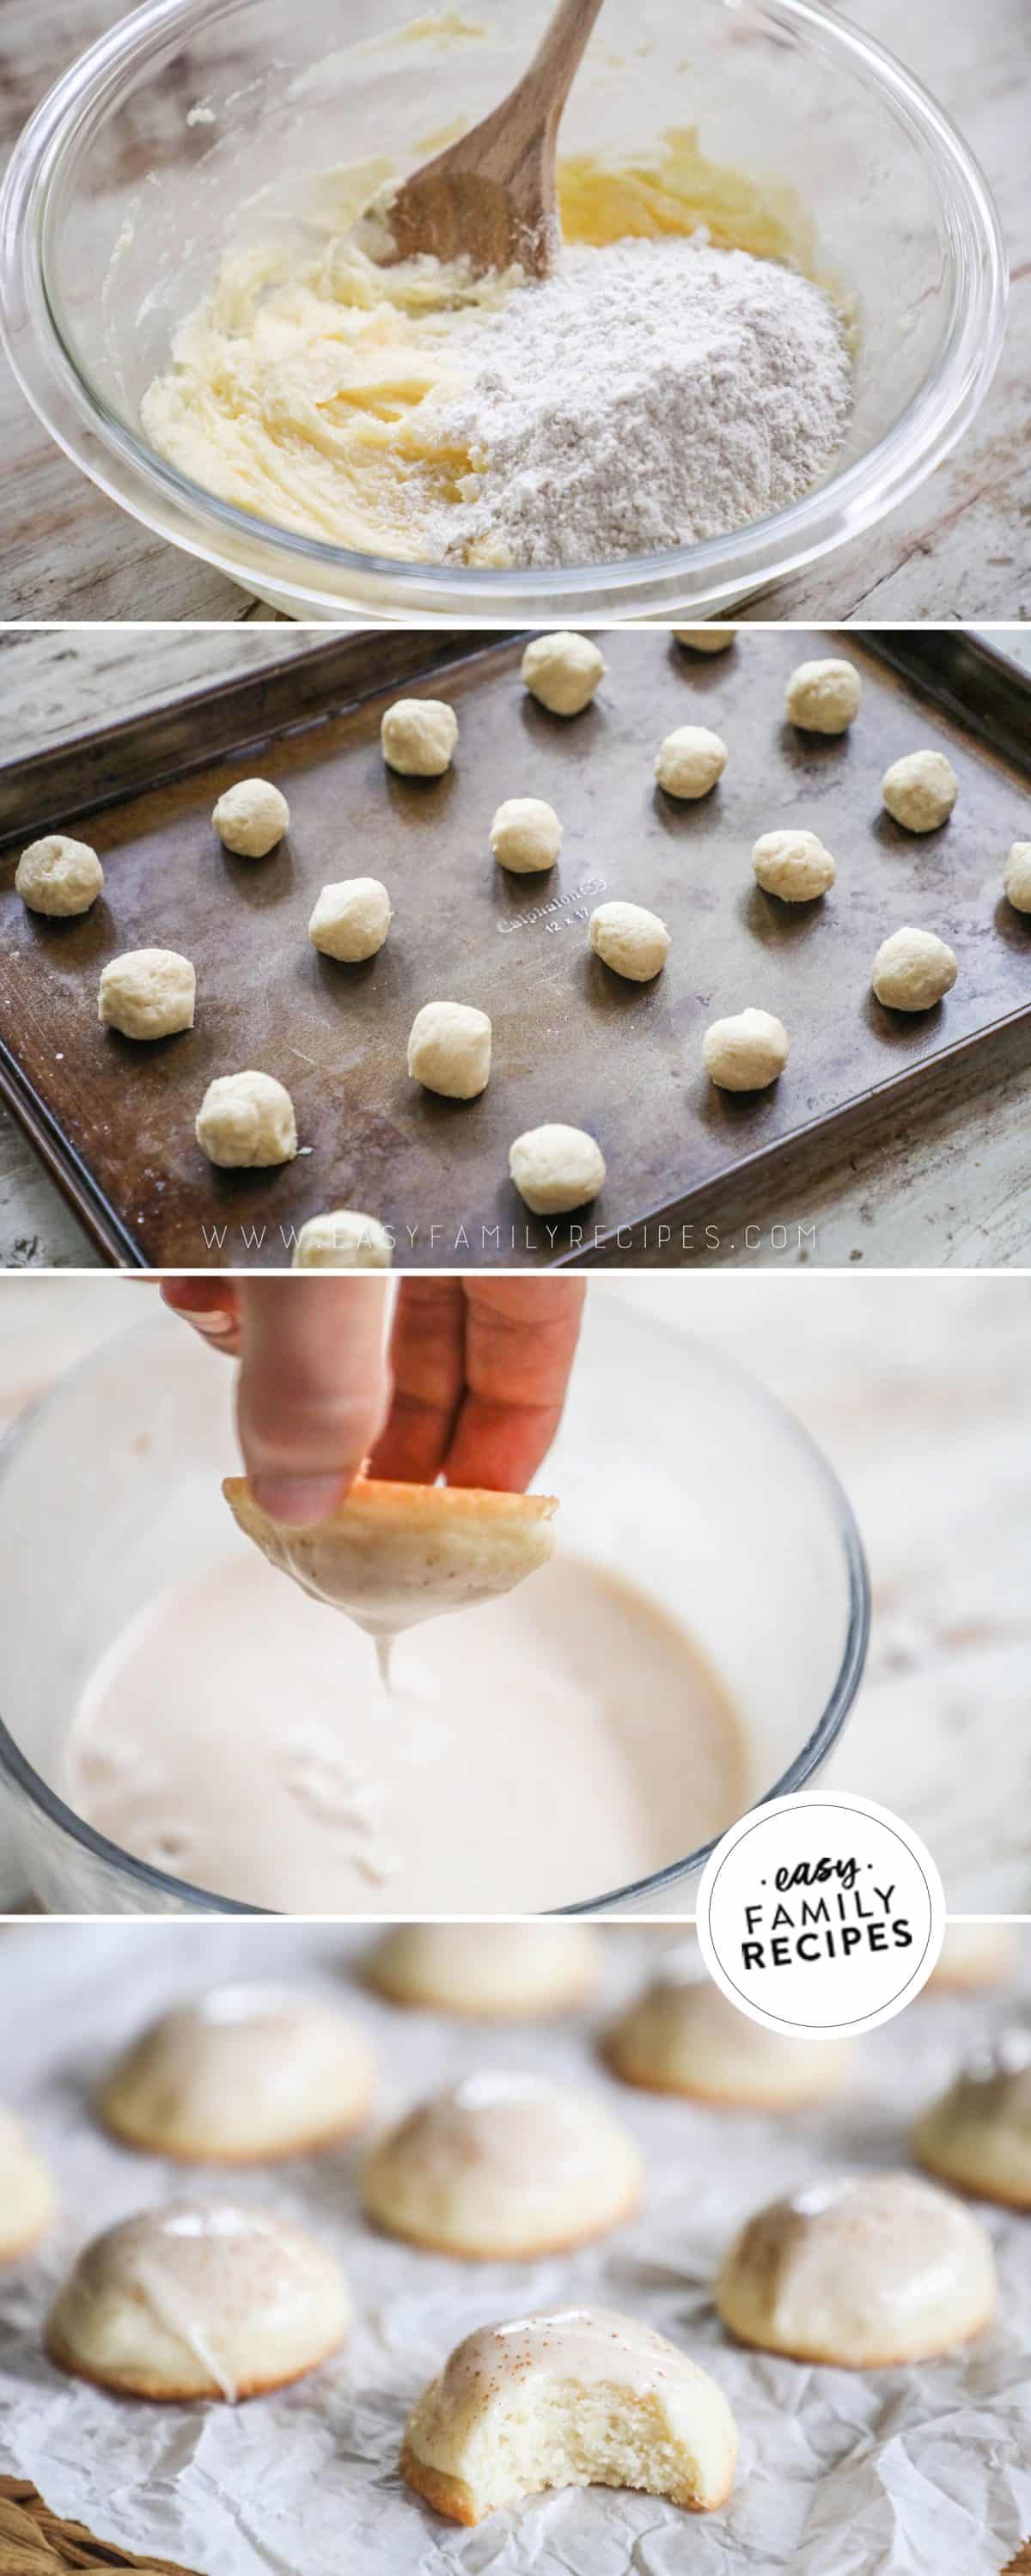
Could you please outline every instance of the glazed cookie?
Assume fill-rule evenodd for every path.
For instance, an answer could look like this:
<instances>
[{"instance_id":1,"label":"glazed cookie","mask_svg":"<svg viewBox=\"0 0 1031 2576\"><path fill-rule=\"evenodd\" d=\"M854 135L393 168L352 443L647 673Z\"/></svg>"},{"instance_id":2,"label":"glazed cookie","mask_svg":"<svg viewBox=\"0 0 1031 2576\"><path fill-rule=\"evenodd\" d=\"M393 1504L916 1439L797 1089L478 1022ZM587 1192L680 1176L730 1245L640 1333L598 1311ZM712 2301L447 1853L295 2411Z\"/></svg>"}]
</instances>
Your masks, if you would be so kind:
<instances>
[{"instance_id":1,"label":"glazed cookie","mask_svg":"<svg viewBox=\"0 0 1031 2576\"><path fill-rule=\"evenodd\" d=\"M15 889L30 910L56 919L81 915L90 909L104 886L104 871L92 847L64 834L47 835L28 846L19 859L15 874Z\"/></svg>"},{"instance_id":2,"label":"glazed cookie","mask_svg":"<svg viewBox=\"0 0 1031 2576\"><path fill-rule=\"evenodd\" d=\"M56 2193L47 2169L32 2144L20 2121L8 2109L0 2107L0 2264L11 2263L33 2249L52 2223L57 2207Z\"/></svg>"},{"instance_id":3,"label":"glazed cookie","mask_svg":"<svg viewBox=\"0 0 1031 2576\"><path fill-rule=\"evenodd\" d=\"M958 794L958 778L948 759L941 753L924 749L903 757L890 766L882 781L882 797L886 809L897 822L912 833L923 834L939 828L952 813Z\"/></svg>"},{"instance_id":4,"label":"glazed cookie","mask_svg":"<svg viewBox=\"0 0 1031 2576\"><path fill-rule=\"evenodd\" d=\"M390 1236L379 1221L358 1211L338 1210L322 1213L306 1221L299 1230L292 1257L293 1268L328 1270L385 1269L392 1266L392 1245Z\"/></svg>"},{"instance_id":5,"label":"glazed cookie","mask_svg":"<svg viewBox=\"0 0 1031 2576\"><path fill-rule=\"evenodd\" d=\"M752 861L756 881L764 890L787 902L810 901L825 894L835 882L836 866L834 858L816 834L804 829L783 829L763 834L753 846Z\"/></svg>"},{"instance_id":6,"label":"glazed cookie","mask_svg":"<svg viewBox=\"0 0 1031 2576\"><path fill-rule=\"evenodd\" d=\"M796 2040L778 2034L739 2011L700 1968L696 1952L691 1947L668 1954L643 1994L630 2004L608 2034L604 2050L614 2072L624 2081L649 2090L733 2105L774 2111L821 2100L837 2092L849 2055L842 2043Z\"/></svg>"},{"instance_id":7,"label":"glazed cookie","mask_svg":"<svg viewBox=\"0 0 1031 2576\"><path fill-rule=\"evenodd\" d=\"M106 2127L130 2146L183 2161L244 2164L309 2153L354 2133L368 2115L374 2091L373 2055L362 2033L333 2000L277 1988L239 1985L220 1988L160 2016L118 2059L100 2089L99 2110Z\"/></svg>"},{"instance_id":8,"label":"glazed cookie","mask_svg":"<svg viewBox=\"0 0 1031 2576\"><path fill-rule=\"evenodd\" d=\"M979 1991L1008 1980L1016 1965L1017 1947L1015 1932L1009 1924L992 1920L961 1920L948 1923L936 1965L928 1982L928 1989L957 1993Z\"/></svg>"},{"instance_id":9,"label":"glazed cookie","mask_svg":"<svg viewBox=\"0 0 1031 2576\"><path fill-rule=\"evenodd\" d=\"M791 1044L787 1030L776 1016L762 1009L750 1008L710 1024L703 1037L702 1055L706 1072L717 1087L736 1093L765 1089L778 1079L787 1064Z\"/></svg>"},{"instance_id":10,"label":"glazed cookie","mask_svg":"<svg viewBox=\"0 0 1031 2576\"><path fill-rule=\"evenodd\" d=\"M123 954L106 964L101 973L98 995L98 1018L101 1023L136 1041L153 1041L193 1028L197 977L192 963L179 953L159 948L149 948Z\"/></svg>"},{"instance_id":11,"label":"glazed cookie","mask_svg":"<svg viewBox=\"0 0 1031 2576\"><path fill-rule=\"evenodd\" d=\"M289 828L290 814L286 798L274 784L259 778L249 778L234 785L220 796L213 810L212 823L221 843L234 855L263 858L281 840Z\"/></svg>"},{"instance_id":12,"label":"glazed cookie","mask_svg":"<svg viewBox=\"0 0 1031 2576\"><path fill-rule=\"evenodd\" d=\"M379 952L388 936L392 915L388 892L381 882L368 876L328 883L321 889L309 920L308 933L311 943L322 954L338 962L364 962Z\"/></svg>"},{"instance_id":13,"label":"glazed cookie","mask_svg":"<svg viewBox=\"0 0 1031 2576\"><path fill-rule=\"evenodd\" d=\"M562 826L552 806L538 797L509 798L495 811L490 832L490 846L496 862L510 873L538 873L551 869L559 858L563 835Z\"/></svg>"},{"instance_id":14,"label":"glazed cookie","mask_svg":"<svg viewBox=\"0 0 1031 2576\"><path fill-rule=\"evenodd\" d=\"M662 969L671 945L670 934L660 917L643 907L625 901L611 901L598 906L589 918L588 933L591 948L611 970L628 980L639 982L651 981Z\"/></svg>"},{"instance_id":15,"label":"glazed cookie","mask_svg":"<svg viewBox=\"0 0 1031 2576\"><path fill-rule=\"evenodd\" d=\"M389 1928L380 1937L365 1963L365 1975L376 1989L398 2004L434 2009L461 2016L511 2019L563 2012L581 2005L595 1984L599 1965L596 1939L588 1927L571 1922L537 1921L517 1923L483 1922L472 1928L461 1923L404 1923Z\"/></svg>"},{"instance_id":16,"label":"glazed cookie","mask_svg":"<svg viewBox=\"0 0 1031 2576\"><path fill-rule=\"evenodd\" d=\"M383 1482L359 1477L344 1502L325 1521L309 1529L276 1524L254 1502L245 1479L226 1479L222 1489L240 1528L272 1563L316 1598L342 1608L373 1633L384 1634L509 1591L550 1557L555 1543L550 1523L558 1504L553 1497L440 1486Z\"/></svg>"},{"instance_id":17,"label":"glazed cookie","mask_svg":"<svg viewBox=\"0 0 1031 2576\"><path fill-rule=\"evenodd\" d=\"M724 2503L733 2483L738 2436L731 2410L716 2383L676 2347L637 2321L606 2309L575 2308L478 2329L461 2343L420 2399L406 2427L399 2463L404 2480L443 2514L467 2527L527 2495L558 2487L596 2485L633 2489L661 2496L689 2511L709 2511Z\"/></svg>"},{"instance_id":18,"label":"glazed cookie","mask_svg":"<svg viewBox=\"0 0 1031 2576\"><path fill-rule=\"evenodd\" d=\"M980 2333L992 2317L996 2296L994 2259L989 2239L979 2222L948 2194L909 2174L877 2171L811 2185L762 2209L742 2228L729 2249L716 2284L716 2306L725 2325L744 2343L804 2361L846 2368L872 2368L917 2362L949 2351Z\"/></svg>"},{"instance_id":19,"label":"glazed cookie","mask_svg":"<svg viewBox=\"0 0 1031 2576\"><path fill-rule=\"evenodd\" d=\"M682 800L698 800L710 792L724 772L728 755L726 745L718 734L704 727L685 725L677 728L664 739L656 756L655 772L658 783L667 794Z\"/></svg>"},{"instance_id":20,"label":"glazed cookie","mask_svg":"<svg viewBox=\"0 0 1031 2576\"><path fill-rule=\"evenodd\" d=\"M492 1026L489 1016L482 1009L451 1001L429 1001L416 1014L408 1039L407 1068L410 1077L441 1096L465 1100L481 1095L490 1078L492 1053Z\"/></svg>"},{"instance_id":21,"label":"glazed cookie","mask_svg":"<svg viewBox=\"0 0 1031 2576\"><path fill-rule=\"evenodd\" d=\"M641 2162L632 2141L600 2100L535 2075L487 2071L459 2081L414 2109L374 2146L364 2172L362 2188L365 2211L387 2234L470 2259L530 2260L592 2240L621 2224L637 2208L642 2182Z\"/></svg>"},{"instance_id":22,"label":"glazed cookie","mask_svg":"<svg viewBox=\"0 0 1031 2576\"><path fill-rule=\"evenodd\" d=\"M878 1000L887 1007L910 1012L927 1010L942 1000L957 981L958 965L954 951L934 933L907 925L885 939L877 951L872 972L872 988Z\"/></svg>"},{"instance_id":23,"label":"glazed cookie","mask_svg":"<svg viewBox=\"0 0 1031 2576\"><path fill-rule=\"evenodd\" d=\"M940 2179L989 2200L1020 2209L1031 2208L1031 2030L1014 2029L974 2056L920 2120L914 2137L918 2160Z\"/></svg>"},{"instance_id":24,"label":"glazed cookie","mask_svg":"<svg viewBox=\"0 0 1031 2576\"><path fill-rule=\"evenodd\" d=\"M264 1168L280 1165L292 1159L297 1153L296 1119L290 1094L278 1080L260 1071L250 1070L215 1078L208 1087L195 1122L196 1139L211 1162L219 1168Z\"/></svg>"},{"instance_id":25,"label":"glazed cookie","mask_svg":"<svg viewBox=\"0 0 1031 2576\"><path fill-rule=\"evenodd\" d=\"M791 673L786 690L786 710L789 720L801 729L827 735L837 735L846 731L858 712L862 693L860 674L846 660L829 658L803 662Z\"/></svg>"},{"instance_id":26,"label":"glazed cookie","mask_svg":"<svg viewBox=\"0 0 1031 2576\"><path fill-rule=\"evenodd\" d=\"M168 2402L221 2398L231 2402L292 2382L323 2362L341 2345L350 2325L350 2303L343 2277L333 2257L297 2225L272 2213L219 2200L174 2203L136 2216L95 2237L80 2255L51 2312L45 2337L49 2355L64 2370L119 2393Z\"/></svg>"},{"instance_id":27,"label":"glazed cookie","mask_svg":"<svg viewBox=\"0 0 1031 2576\"><path fill-rule=\"evenodd\" d=\"M458 720L451 706L446 703L426 698L399 700L385 711L381 721L381 745L384 762L399 775L436 778L444 774L451 765L459 734Z\"/></svg>"},{"instance_id":28,"label":"glazed cookie","mask_svg":"<svg viewBox=\"0 0 1031 2576\"><path fill-rule=\"evenodd\" d=\"M607 668L602 653L588 637L566 631L537 635L525 648L520 670L525 687L547 711L568 718L582 712L591 701Z\"/></svg>"},{"instance_id":29,"label":"glazed cookie","mask_svg":"<svg viewBox=\"0 0 1031 2576\"><path fill-rule=\"evenodd\" d=\"M567 1213L595 1199L607 1178L605 1160L595 1139L582 1130L559 1123L548 1123L517 1136L509 1149L509 1177L533 1214Z\"/></svg>"}]
</instances>

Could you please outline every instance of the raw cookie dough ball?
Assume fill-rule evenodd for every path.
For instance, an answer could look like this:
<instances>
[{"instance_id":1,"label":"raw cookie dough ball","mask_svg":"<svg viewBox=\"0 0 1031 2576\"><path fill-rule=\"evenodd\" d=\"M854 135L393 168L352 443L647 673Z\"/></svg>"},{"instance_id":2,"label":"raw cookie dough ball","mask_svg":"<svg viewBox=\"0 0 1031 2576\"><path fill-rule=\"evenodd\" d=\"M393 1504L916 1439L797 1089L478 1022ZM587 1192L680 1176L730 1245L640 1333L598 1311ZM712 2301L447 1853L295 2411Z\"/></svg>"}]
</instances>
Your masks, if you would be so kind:
<instances>
[{"instance_id":1,"label":"raw cookie dough ball","mask_svg":"<svg viewBox=\"0 0 1031 2576\"><path fill-rule=\"evenodd\" d=\"M737 629L713 623L700 627L673 630L675 638L680 645L703 654L714 655L729 649L736 641Z\"/></svg>"},{"instance_id":2,"label":"raw cookie dough ball","mask_svg":"<svg viewBox=\"0 0 1031 2576\"><path fill-rule=\"evenodd\" d=\"M97 898L104 884L103 868L91 846L64 834L53 834L31 843L21 855L15 872L15 889L30 910L55 918L85 914Z\"/></svg>"},{"instance_id":3,"label":"raw cookie dough ball","mask_svg":"<svg viewBox=\"0 0 1031 2576\"><path fill-rule=\"evenodd\" d=\"M612 970L628 980L643 982L655 977L664 965L671 943L670 934L661 918L645 908L623 901L609 901L596 908L589 920L589 945Z\"/></svg>"},{"instance_id":4,"label":"raw cookie dough ball","mask_svg":"<svg viewBox=\"0 0 1031 2576\"><path fill-rule=\"evenodd\" d=\"M197 978L192 963L179 953L157 947L126 953L106 964L101 973L98 996L98 1020L135 1040L155 1040L193 1027Z\"/></svg>"},{"instance_id":5,"label":"raw cookie dough ball","mask_svg":"<svg viewBox=\"0 0 1031 2576\"><path fill-rule=\"evenodd\" d=\"M697 800L710 792L722 774L727 760L727 748L720 736L704 727L687 725L677 728L665 738L656 757L655 772L659 785L669 794L682 800Z\"/></svg>"},{"instance_id":6,"label":"raw cookie dough ball","mask_svg":"<svg viewBox=\"0 0 1031 2576\"><path fill-rule=\"evenodd\" d=\"M642 2176L637 2148L602 2100L535 2074L494 2071L467 2076L417 2106L373 2146L361 2183L365 2212L390 2235L472 2259L529 2260L591 2240L623 2222L638 2205Z\"/></svg>"},{"instance_id":7,"label":"raw cookie dough ball","mask_svg":"<svg viewBox=\"0 0 1031 2576\"><path fill-rule=\"evenodd\" d=\"M1002 2033L992 2045L977 2053L917 2124L914 2143L918 2160L943 2181L1004 2206L1031 2210L1031 2031L1019 2028Z\"/></svg>"},{"instance_id":8,"label":"raw cookie dough ball","mask_svg":"<svg viewBox=\"0 0 1031 2576\"><path fill-rule=\"evenodd\" d=\"M290 1094L280 1082L260 1071L247 1070L214 1079L209 1086L194 1124L197 1140L212 1163L221 1168L263 1168L288 1162L297 1152L296 1118Z\"/></svg>"},{"instance_id":9,"label":"raw cookie dough ball","mask_svg":"<svg viewBox=\"0 0 1031 2576\"><path fill-rule=\"evenodd\" d=\"M220 796L213 811L212 820L215 830L224 846L237 856L260 857L267 855L289 829L290 815L286 798L275 785L259 778L251 778L237 783Z\"/></svg>"},{"instance_id":10,"label":"raw cookie dough ball","mask_svg":"<svg viewBox=\"0 0 1031 2576\"><path fill-rule=\"evenodd\" d=\"M597 1197L604 1184L607 1169L599 1145L583 1130L552 1122L521 1134L512 1144L509 1155L510 1177L528 1207L536 1214L566 1213Z\"/></svg>"},{"instance_id":11,"label":"raw cookie dough ball","mask_svg":"<svg viewBox=\"0 0 1031 2576\"><path fill-rule=\"evenodd\" d=\"M566 2309L479 2328L463 2340L421 2396L407 2422L399 2462L402 2478L440 2513L468 2527L510 2504L553 2488L603 2485L653 2493L690 2512L710 2511L725 2502L732 2486L738 2446L736 2422L719 2386L678 2348L632 2318L601 2307Z\"/></svg>"},{"instance_id":12,"label":"raw cookie dough ball","mask_svg":"<svg viewBox=\"0 0 1031 2576\"><path fill-rule=\"evenodd\" d=\"M1009 1979L1016 1967L1017 1947L1014 1933L1009 1924L993 1920L970 1919L948 1922L936 1965L928 1981L927 1991L966 1993L982 1990Z\"/></svg>"},{"instance_id":13,"label":"raw cookie dough ball","mask_svg":"<svg viewBox=\"0 0 1031 2576\"><path fill-rule=\"evenodd\" d=\"M299 2226L271 2212L208 2199L164 2205L112 2226L84 2247L52 2310L46 2330L46 2348L60 2367L117 2392L170 2402L223 2398L230 2402L292 2382L329 2357L341 2345L350 2325L350 2304L344 2279L334 2258Z\"/></svg>"},{"instance_id":14,"label":"raw cookie dough ball","mask_svg":"<svg viewBox=\"0 0 1031 2576\"><path fill-rule=\"evenodd\" d=\"M845 732L858 712L862 691L860 675L852 665L840 658L805 661L791 673L786 690L786 709L789 720L801 729L828 735L837 735Z\"/></svg>"},{"instance_id":15,"label":"raw cookie dough ball","mask_svg":"<svg viewBox=\"0 0 1031 2576\"><path fill-rule=\"evenodd\" d=\"M848 2057L846 2044L795 2039L770 2030L737 2009L704 1972L693 1945L685 1945L666 1955L645 1991L628 2006L608 2034L605 2047L610 2066L623 2081L648 2090L732 2105L774 2111L824 2099L838 2090Z\"/></svg>"},{"instance_id":16,"label":"raw cookie dough ball","mask_svg":"<svg viewBox=\"0 0 1031 2576\"><path fill-rule=\"evenodd\" d=\"M923 1011L938 1003L955 984L958 971L957 960L951 948L933 933L905 926L884 940L876 954L872 975L873 990L881 1004L902 1011Z\"/></svg>"},{"instance_id":17,"label":"raw cookie dough ball","mask_svg":"<svg viewBox=\"0 0 1031 2576\"><path fill-rule=\"evenodd\" d=\"M450 766L458 739L458 719L448 703L426 698L398 700L386 710L381 721L381 745L384 760L391 769L403 776L440 777Z\"/></svg>"},{"instance_id":18,"label":"raw cookie dough ball","mask_svg":"<svg viewBox=\"0 0 1031 2576\"><path fill-rule=\"evenodd\" d=\"M490 1017L478 1008L449 1001L436 1001L425 1004L416 1015L408 1040L407 1060L408 1074L429 1089L446 1097L470 1099L484 1092L491 1072L492 1032Z\"/></svg>"},{"instance_id":19,"label":"raw cookie dough ball","mask_svg":"<svg viewBox=\"0 0 1031 2576\"><path fill-rule=\"evenodd\" d=\"M518 1923L481 1922L472 1941L467 1926L457 1923L416 1922L391 1926L380 1937L365 1963L365 1975L377 1991L401 2005L434 2009L458 2015L509 2019L568 2011L583 2003L596 1982L600 1959L595 1935L583 1924L530 1921Z\"/></svg>"},{"instance_id":20,"label":"raw cookie dough ball","mask_svg":"<svg viewBox=\"0 0 1031 2576\"><path fill-rule=\"evenodd\" d=\"M947 820L956 802L959 782L950 762L941 752L920 750L898 760L889 767L882 781L882 801L894 820L911 832L921 834L935 830Z\"/></svg>"},{"instance_id":21,"label":"raw cookie dough ball","mask_svg":"<svg viewBox=\"0 0 1031 2576\"><path fill-rule=\"evenodd\" d=\"M389 1234L376 1219L356 1211L339 1210L321 1213L302 1224L293 1252L292 1267L299 1269L337 1270L388 1269L392 1263L392 1246Z\"/></svg>"},{"instance_id":22,"label":"raw cookie dough ball","mask_svg":"<svg viewBox=\"0 0 1031 2576\"><path fill-rule=\"evenodd\" d=\"M98 2109L108 2130L136 2149L189 2162L249 2163L309 2153L352 2134L367 2116L374 2090L373 2057L363 2034L334 2000L275 1987L239 1984L212 1989L201 1998L165 2012L118 2058L101 2088Z\"/></svg>"},{"instance_id":23,"label":"raw cookie dough ball","mask_svg":"<svg viewBox=\"0 0 1031 2576\"><path fill-rule=\"evenodd\" d=\"M1031 842L1014 842L1009 852L1004 871L1003 883L1005 893L1011 905L1020 912L1031 913Z\"/></svg>"},{"instance_id":24,"label":"raw cookie dough ball","mask_svg":"<svg viewBox=\"0 0 1031 2576\"><path fill-rule=\"evenodd\" d=\"M951 2196L908 2174L880 2171L817 2182L762 2209L744 2225L728 2251L716 2284L716 2305L723 2322L742 2342L804 2361L848 2368L888 2367L935 2357L979 2334L991 2319L997 2295L992 2247L980 2222Z\"/></svg>"},{"instance_id":25,"label":"raw cookie dough ball","mask_svg":"<svg viewBox=\"0 0 1031 2576\"><path fill-rule=\"evenodd\" d=\"M833 857L816 833L801 829L784 829L763 834L753 846L752 861L756 880L763 889L787 902L804 902L823 895L835 881L836 865Z\"/></svg>"},{"instance_id":26,"label":"raw cookie dough ball","mask_svg":"<svg viewBox=\"0 0 1031 2576\"><path fill-rule=\"evenodd\" d=\"M4 2108L0 2108L0 2263L13 2262L32 2249L47 2230L57 2211L56 2193L49 2174L18 2119Z\"/></svg>"},{"instance_id":27,"label":"raw cookie dough ball","mask_svg":"<svg viewBox=\"0 0 1031 2576\"><path fill-rule=\"evenodd\" d=\"M702 1052L706 1072L717 1087L738 1093L763 1089L775 1082L787 1064L790 1048L788 1031L776 1016L762 1009L750 1008L712 1023L704 1035Z\"/></svg>"},{"instance_id":28,"label":"raw cookie dough ball","mask_svg":"<svg viewBox=\"0 0 1031 2576\"><path fill-rule=\"evenodd\" d=\"M494 814L490 834L490 846L495 859L502 867L513 873L540 872L551 868L559 857L563 835L562 826L553 808L545 800L534 798L514 798L504 801Z\"/></svg>"},{"instance_id":29,"label":"raw cookie dough ball","mask_svg":"<svg viewBox=\"0 0 1031 2576\"><path fill-rule=\"evenodd\" d=\"M588 706L607 668L601 651L589 638L575 633L560 631L535 637L526 647L521 664L521 675L526 688L549 712L570 718Z\"/></svg>"},{"instance_id":30,"label":"raw cookie dough ball","mask_svg":"<svg viewBox=\"0 0 1031 2576\"><path fill-rule=\"evenodd\" d=\"M321 889L308 924L309 939L320 953L340 962L362 962L378 952L386 940L392 917L389 895L381 882L369 876L329 883Z\"/></svg>"}]
</instances>

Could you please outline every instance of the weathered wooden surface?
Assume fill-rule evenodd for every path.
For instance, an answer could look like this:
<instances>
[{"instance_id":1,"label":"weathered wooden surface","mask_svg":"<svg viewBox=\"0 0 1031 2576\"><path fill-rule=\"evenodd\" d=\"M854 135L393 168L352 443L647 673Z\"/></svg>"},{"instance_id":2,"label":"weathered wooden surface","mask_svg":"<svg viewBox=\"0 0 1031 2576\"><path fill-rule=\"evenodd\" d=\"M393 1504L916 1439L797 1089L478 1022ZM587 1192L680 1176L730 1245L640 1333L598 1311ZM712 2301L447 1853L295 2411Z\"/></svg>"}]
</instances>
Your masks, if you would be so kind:
<instances>
[{"instance_id":1,"label":"weathered wooden surface","mask_svg":"<svg viewBox=\"0 0 1031 2576\"><path fill-rule=\"evenodd\" d=\"M1031 112L1031 45L1026 0L983 0L976 9L929 0L855 0L846 15L906 60L959 123L997 193L1014 275L1009 334L999 374L978 420L954 457L879 529L765 595L758 617L908 620L1031 616L1031 448L1027 436L1027 390L1031 367L1031 191L1027 188L1025 139ZM6 466L0 515L3 615L13 618L267 619L270 614L224 577L147 535L82 478L41 431L0 361L0 450ZM4 0L0 47L0 162L5 158L23 121L60 70L120 14L105 0Z\"/></svg>"},{"instance_id":2,"label":"weathered wooden surface","mask_svg":"<svg viewBox=\"0 0 1031 2576\"><path fill-rule=\"evenodd\" d=\"M933 1106L886 1127L876 1119L854 1139L848 1156L812 1166L790 1196L773 1187L715 1200L685 1257L709 1266L760 1267L1027 1267L1031 1259L1031 1071L1015 1072L983 1089L969 1070L944 1079ZM80 725L145 705L171 689L299 653L308 639L289 628L263 628L260 633L137 629L80 636L67 630L9 631L0 638L0 729L5 740L30 748L78 730ZM93 1250L10 1119L0 1111L0 1266L8 1269L93 1264ZM1031 670L1031 632L1007 640ZM637 1258L655 1261L654 1248Z\"/></svg>"}]
</instances>

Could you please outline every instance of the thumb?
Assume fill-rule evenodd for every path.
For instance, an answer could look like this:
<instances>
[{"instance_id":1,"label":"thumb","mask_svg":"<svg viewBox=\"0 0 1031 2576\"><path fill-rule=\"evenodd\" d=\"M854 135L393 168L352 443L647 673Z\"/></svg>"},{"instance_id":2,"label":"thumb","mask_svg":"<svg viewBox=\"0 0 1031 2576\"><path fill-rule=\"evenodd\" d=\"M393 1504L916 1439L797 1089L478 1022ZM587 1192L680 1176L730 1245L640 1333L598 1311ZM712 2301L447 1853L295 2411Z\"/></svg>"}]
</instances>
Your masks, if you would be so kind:
<instances>
[{"instance_id":1,"label":"thumb","mask_svg":"<svg viewBox=\"0 0 1031 2576\"><path fill-rule=\"evenodd\" d=\"M385 1347L386 1281L373 1278L334 1279L293 1277L240 1284L240 1368L236 1421L253 1498L271 1517L298 1526L311 1526L326 1518L347 1493L385 1418L389 1396L389 1374Z\"/></svg>"}]
</instances>

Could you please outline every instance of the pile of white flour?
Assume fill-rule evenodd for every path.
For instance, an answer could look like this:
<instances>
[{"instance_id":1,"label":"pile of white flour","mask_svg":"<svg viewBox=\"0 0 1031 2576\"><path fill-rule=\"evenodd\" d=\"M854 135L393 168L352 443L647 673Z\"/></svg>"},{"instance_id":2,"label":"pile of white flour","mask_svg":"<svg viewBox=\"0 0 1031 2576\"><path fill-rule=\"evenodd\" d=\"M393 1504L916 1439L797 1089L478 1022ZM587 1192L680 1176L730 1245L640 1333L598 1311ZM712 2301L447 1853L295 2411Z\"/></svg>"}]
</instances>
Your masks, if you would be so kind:
<instances>
[{"instance_id":1,"label":"pile of white flour","mask_svg":"<svg viewBox=\"0 0 1031 2576\"><path fill-rule=\"evenodd\" d=\"M822 477L843 438L850 406L851 371L841 319L826 293L791 268L738 251L711 248L697 236L568 247L551 279L516 290L477 333L478 364L467 389L447 404L438 427L470 452L478 471L463 481L461 502L436 512L429 551L439 559L536 567L595 563L710 539L754 521L804 494Z\"/></svg>"}]
</instances>

